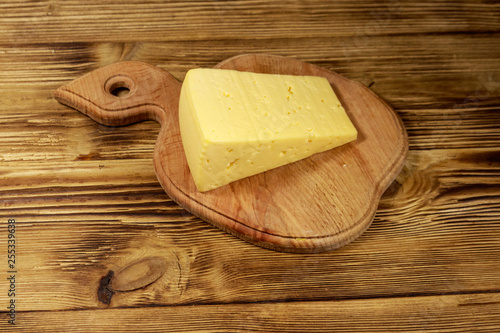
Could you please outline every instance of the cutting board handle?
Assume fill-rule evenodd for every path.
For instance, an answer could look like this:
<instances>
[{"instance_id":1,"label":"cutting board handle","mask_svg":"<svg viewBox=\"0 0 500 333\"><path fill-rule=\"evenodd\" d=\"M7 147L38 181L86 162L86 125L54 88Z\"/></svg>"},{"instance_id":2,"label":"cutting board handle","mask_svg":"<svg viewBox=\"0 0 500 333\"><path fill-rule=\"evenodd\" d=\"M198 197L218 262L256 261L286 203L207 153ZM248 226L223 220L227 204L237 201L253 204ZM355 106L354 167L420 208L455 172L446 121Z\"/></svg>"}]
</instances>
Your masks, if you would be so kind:
<instances>
[{"instance_id":1,"label":"cutting board handle","mask_svg":"<svg viewBox=\"0 0 500 333\"><path fill-rule=\"evenodd\" d=\"M153 65L137 61L125 61L112 64L93 71L84 76L61 87L54 92L54 97L61 103L71 107L87 115L96 121L107 126L122 126L146 120L154 120L162 124L173 112L177 112L180 93L181 83L169 73Z\"/></svg>"}]
</instances>

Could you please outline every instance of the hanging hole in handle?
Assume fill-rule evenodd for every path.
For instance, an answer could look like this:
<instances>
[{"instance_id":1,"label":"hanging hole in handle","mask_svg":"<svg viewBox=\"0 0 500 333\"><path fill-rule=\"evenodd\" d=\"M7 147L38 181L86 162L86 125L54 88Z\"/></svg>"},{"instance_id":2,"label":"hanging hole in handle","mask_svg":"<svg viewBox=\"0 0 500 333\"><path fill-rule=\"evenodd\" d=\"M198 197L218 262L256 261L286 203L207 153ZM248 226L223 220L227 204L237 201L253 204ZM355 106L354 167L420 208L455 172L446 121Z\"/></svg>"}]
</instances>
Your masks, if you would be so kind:
<instances>
[{"instance_id":1,"label":"hanging hole in handle","mask_svg":"<svg viewBox=\"0 0 500 333\"><path fill-rule=\"evenodd\" d=\"M121 97L119 98L126 96L130 91L130 89L129 88L120 86L120 87L115 88L111 90L111 94L117 97Z\"/></svg>"},{"instance_id":2,"label":"hanging hole in handle","mask_svg":"<svg viewBox=\"0 0 500 333\"><path fill-rule=\"evenodd\" d=\"M123 98L131 94L135 86L133 81L130 77L123 75L117 75L109 78L106 82L104 87L106 92L114 96L119 98Z\"/></svg>"}]
</instances>

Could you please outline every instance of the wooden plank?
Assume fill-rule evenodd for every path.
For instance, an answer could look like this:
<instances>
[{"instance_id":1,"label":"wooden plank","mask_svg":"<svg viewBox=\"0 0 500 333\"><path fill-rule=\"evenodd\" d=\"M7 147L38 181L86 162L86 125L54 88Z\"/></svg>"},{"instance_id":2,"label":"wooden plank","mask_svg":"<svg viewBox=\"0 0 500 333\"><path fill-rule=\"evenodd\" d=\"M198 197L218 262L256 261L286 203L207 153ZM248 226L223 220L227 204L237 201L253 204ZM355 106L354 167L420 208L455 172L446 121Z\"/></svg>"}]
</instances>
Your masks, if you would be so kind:
<instances>
[{"instance_id":1,"label":"wooden plank","mask_svg":"<svg viewBox=\"0 0 500 333\"><path fill-rule=\"evenodd\" d=\"M414 150L429 149L449 149L476 148L480 149L485 148L496 148L500 147L500 114L497 107L485 108L466 107L458 104L456 108L448 109L414 110L397 110L404 123L409 137L410 149Z\"/></svg>"},{"instance_id":2,"label":"wooden plank","mask_svg":"<svg viewBox=\"0 0 500 333\"><path fill-rule=\"evenodd\" d=\"M4 162L37 161L41 162L54 161L66 162L73 161L123 159L147 159L152 160L152 154L159 130L159 126L156 122L150 121L128 127L116 128L98 125L89 118L72 109L62 106L50 97L51 91L46 91L43 97L34 97L38 94L34 91L30 97L25 90L22 98L27 98L29 102L21 102L21 105L16 105L12 107L21 109L17 112L13 110L0 113L0 161ZM9 98L17 98L16 93L12 93ZM47 109L43 110L43 103L48 104ZM30 104L39 102L38 107ZM3 96L9 96L8 92Z\"/></svg>"},{"instance_id":3,"label":"wooden plank","mask_svg":"<svg viewBox=\"0 0 500 333\"><path fill-rule=\"evenodd\" d=\"M195 331L200 332L334 332L417 332L427 331L438 332L494 332L500 330L500 293L482 294L447 295L426 297L413 297L312 302L298 302L216 305L194 305L167 307L151 307L64 311L32 312L19 311L16 315L16 332L32 332L34 328L38 332L154 332L158 331L167 332ZM6 314L1 313L0 330L7 330L11 328L7 323Z\"/></svg>"},{"instance_id":4,"label":"wooden plank","mask_svg":"<svg viewBox=\"0 0 500 333\"><path fill-rule=\"evenodd\" d=\"M456 35L439 35L433 38L433 46L428 45L429 36L413 36L410 43L407 36L370 36L360 42L350 38L316 38L302 39L296 38L247 41L239 39L189 42L179 41L164 43L108 43L90 44L80 43L7 46L0 49L0 60L4 65L0 67L0 87L13 93L30 88L36 83L38 89L47 88L51 90L92 70L120 60L138 60L157 65L182 81L187 70L197 67L211 67L223 60L242 53L270 53L293 57L321 66L367 85L397 109L452 109L495 107L500 101L500 57L500 34Z\"/></svg>"},{"instance_id":5,"label":"wooden plank","mask_svg":"<svg viewBox=\"0 0 500 333\"><path fill-rule=\"evenodd\" d=\"M21 215L43 221L48 221L41 216L46 215L50 222L50 215L65 205L71 205L73 210L62 214L61 218L71 220L90 208L86 203L93 202L112 202L116 206L113 210L120 211L120 206L132 203L128 200L137 193L137 203L145 202L154 210L166 205L173 206L161 188L156 178L151 160L97 160L64 162L42 163L36 160L32 161L2 163L0 167L2 190L2 217ZM485 149L481 151L464 150L411 151L401 173L382 199L381 208L387 202L416 209L414 202L420 200L425 211L427 200L431 201L449 188L477 185L480 190L481 185L494 187L499 184L498 173L498 149ZM104 205L99 212L105 214L112 207ZM126 213L119 218L130 222ZM113 193L117 193L117 197L109 197Z\"/></svg>"},{"instance_id":6,"label":"wooden plank","mask_svg":"<svg viewBox=\"0 0 500 333\"><path fill-rule=\"evenodd\" d=\"M170 201L156 181L151 162L140 160L80 161L50 164L34 162L1 164L2 190L0 199L1 241L6 242L6 220L17 219L19 290L18 299L30 311L104 307L97 297L100 280L111 270L116 271L141 258L156 256L164 257L167 262L167 273L155 283L143 289L115 294L110 302L112 307L132 307L153 304L159 305L304 300L380 297L399 295L425 295L482 292L497 292L500 284L500 242L499 237L500 186L498 150L472 150L448 150L412 151L399 177L383 198L372 226L355 242L339 250L321 254L299 255L279 253L255 247L194 218ZM0 304L7 302L7 294L0 294Z\"/></svg>"},{"instance_id":7,"label":"wooden plank","mask_svg":"<svg viewBox=\"0 0 500 333\"><path fill-rule=\"evenodd\" d=\"M7 103L2 103L4 110L0 114L0 158L2 162L26 161L58 161L65 162L79 160L142 159L152 159L152 154L159 130L159 125L151 121L124 127L108 127L98 124L74 110L61 105L50 97L51 91L25 91L19 92L7 92L0 94L0 99ZM497 108L470 108L398 110L409 136L410 149L473 149L496 148L500 146L500 114Z\"/></svg>"},{"instance_id":8,"label":"wooden plank","mask_svg":"<svg viewBox=\"0 0 500 333\"><path fill-rule=\"evenodd\" d=\"M368 86L397 109L410 109L451 108L455 109L489 107L497 105L499 101L500 85L500 59L496 56L500 51L500 45L494 35L477 35L471 36L459 34L434 37L435 46L429 47L427 37L413 38L410 45L406 36L374 37L368 38L361 43L349 38L321 38L302 40L298 43L296 39L257 41L259 42L233 41L227 46L227 41L201 41L197 43L148 43L125 48L119 59L133 59L155 64L168 71L181 80L188 69L196 67L211 67L223 59L242 53L254 52L258 53L269 52L298 58L326 68L358 81ZM205 49L211 49L210 55L206 55ZM462 48L464 42L471 48ZM158 59L158 55L164 55L165 59Z\"/></svg>"},{"instance_id":9,"label":"wooden plank","mask_svg":"<svg viewBox=\"0 0 500 333\"><path fill-rule=\"evenodd\" d=\"M496 56L500 47L495 43L499 38L499 33L481 34L458 33L437 35L432 38L433 44L429 46L429 36L423 35L407 36L403 35L377 36L369 36L361 41L348 37L280 38L257 40L228 39L214 40L151 42L96 42L90 43L78 42L9 44L0 42L0 58L3 64L1 82L21 83L26 82L36 82L43 83L73 78L91 70L119 60L139 60L157 65L182 79L187 70L194 67L211 67L223 60L242 53L271 53L291 57L295 57L343 74L350 73L349 77L358 78L384 74L389 75L465 73L486 74L497 69L499 60ZM10 72L16 76L16 72L22 74L9 81ZM28 78L32 81L23 81Z\"/></svg>"},{"instance_id":10,"label":"wooden plank","mask_svg":"<svg viewBox=\"0 0 500 333\"><path fill-rule=\"evenodd\" d=\"M167 3L155 1L108 1L104 3L97 1L71 1L57 2L46 0L37 2L27 1L9 2L1 5L0 35L10 43L35 43L39 42L50 43L65 41L80 42L107 41L161 41L182 40L233 39L235 35L242 39L332 37L347 36L357 38L374 35L443 33L468 31L481 32L496 31L500 28L496 4L483 1L448 1L417 3L405 3L398 1L390 1L375 4L370 1L358 1L354 7L349 1L339 1L334 4L319 0L301 1L266 1L252 0L221 3L217 1L195 2L180 1Z\"/></svg>"},{"instance_id":11,"label":"wooden plank","mask_svg":"<svg viewBox=\"0 0 500 333\"><path fill-rule=\"evenodd\" d=\"M159 130L159 125L151 121L124 127L108 127L98 124L76 111L59 104L51 96L53 90L4 90L0 89L0 99L3 109L0 113L0 161L7 162L24 161L65 162L81 160L152 159L152 154ZM397 109L408 133L410 149L482 149L487 148L494 149L500 146L500 113L496 107L465 107L445 109Z\"/></svg>"}]
</instances>

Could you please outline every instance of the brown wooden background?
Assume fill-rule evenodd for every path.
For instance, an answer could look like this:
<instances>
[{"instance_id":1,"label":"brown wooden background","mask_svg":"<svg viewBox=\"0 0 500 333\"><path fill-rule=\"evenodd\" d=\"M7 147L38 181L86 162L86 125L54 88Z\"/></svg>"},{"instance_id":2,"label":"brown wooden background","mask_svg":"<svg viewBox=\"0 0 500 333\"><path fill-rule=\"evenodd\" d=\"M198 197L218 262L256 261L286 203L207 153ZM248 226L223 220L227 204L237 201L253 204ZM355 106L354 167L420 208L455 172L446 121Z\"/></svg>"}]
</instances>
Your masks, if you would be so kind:
<instances>
[{"instance_id":1,"label":"brown wooden background","mask_svg":"<svg viewBox=\"0 0 500 333\"><path fill-rule=\"evenodd\" d=\"M500 4L496 1L256 1L49 1L4 1L0 3L0 276L0 332L14 331L8 323L7 220L16 219L16 329L21 332L221 331L304 332L390 332L413 331L453 332L472 331L495 332L500 330ZM53 100L54 89L92 70L120 60L139 60L154 64L182 80L188 68L213 66L224 59L243 53L269 53L297 58L332 70L367 85L396 109L409 133L410 152L403 171L383 197L371 228L356 241L341 249L327 253L303 255L278 253L252 246L213 227L183 211L165 195L155 176L151 157L159 127L154 121L121 128L105 127ZM159 280L139 290L115 293L109 305L99 301L96 294L102 277L139 259L157 256L167 259L167 271Z\"/></svg>"}]
</instances>

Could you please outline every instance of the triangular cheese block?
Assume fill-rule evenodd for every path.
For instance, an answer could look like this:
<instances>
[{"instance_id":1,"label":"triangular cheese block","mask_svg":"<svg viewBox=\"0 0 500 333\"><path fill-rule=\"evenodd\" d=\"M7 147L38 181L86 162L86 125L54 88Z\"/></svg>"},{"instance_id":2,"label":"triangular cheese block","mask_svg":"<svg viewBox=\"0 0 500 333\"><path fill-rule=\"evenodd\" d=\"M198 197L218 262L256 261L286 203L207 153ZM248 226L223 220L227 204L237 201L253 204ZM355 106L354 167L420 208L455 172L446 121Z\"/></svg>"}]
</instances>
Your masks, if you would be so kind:
<instances>
[{"instance_id":1,"label":"triangular cheese block","mask_svg":"<svg viewBox=\"0 0 500 333\"><path fill-rule=\"evenodd\" d=\"M227 184L231 182L293 162L341 145L356 139L357 132L327 80L323 77L261 74L217 69L193 69L188 72L183 83L179 103L179 122L183 145L190 170L198 190L204 192Z\"/></svg>"}]
</instances>

